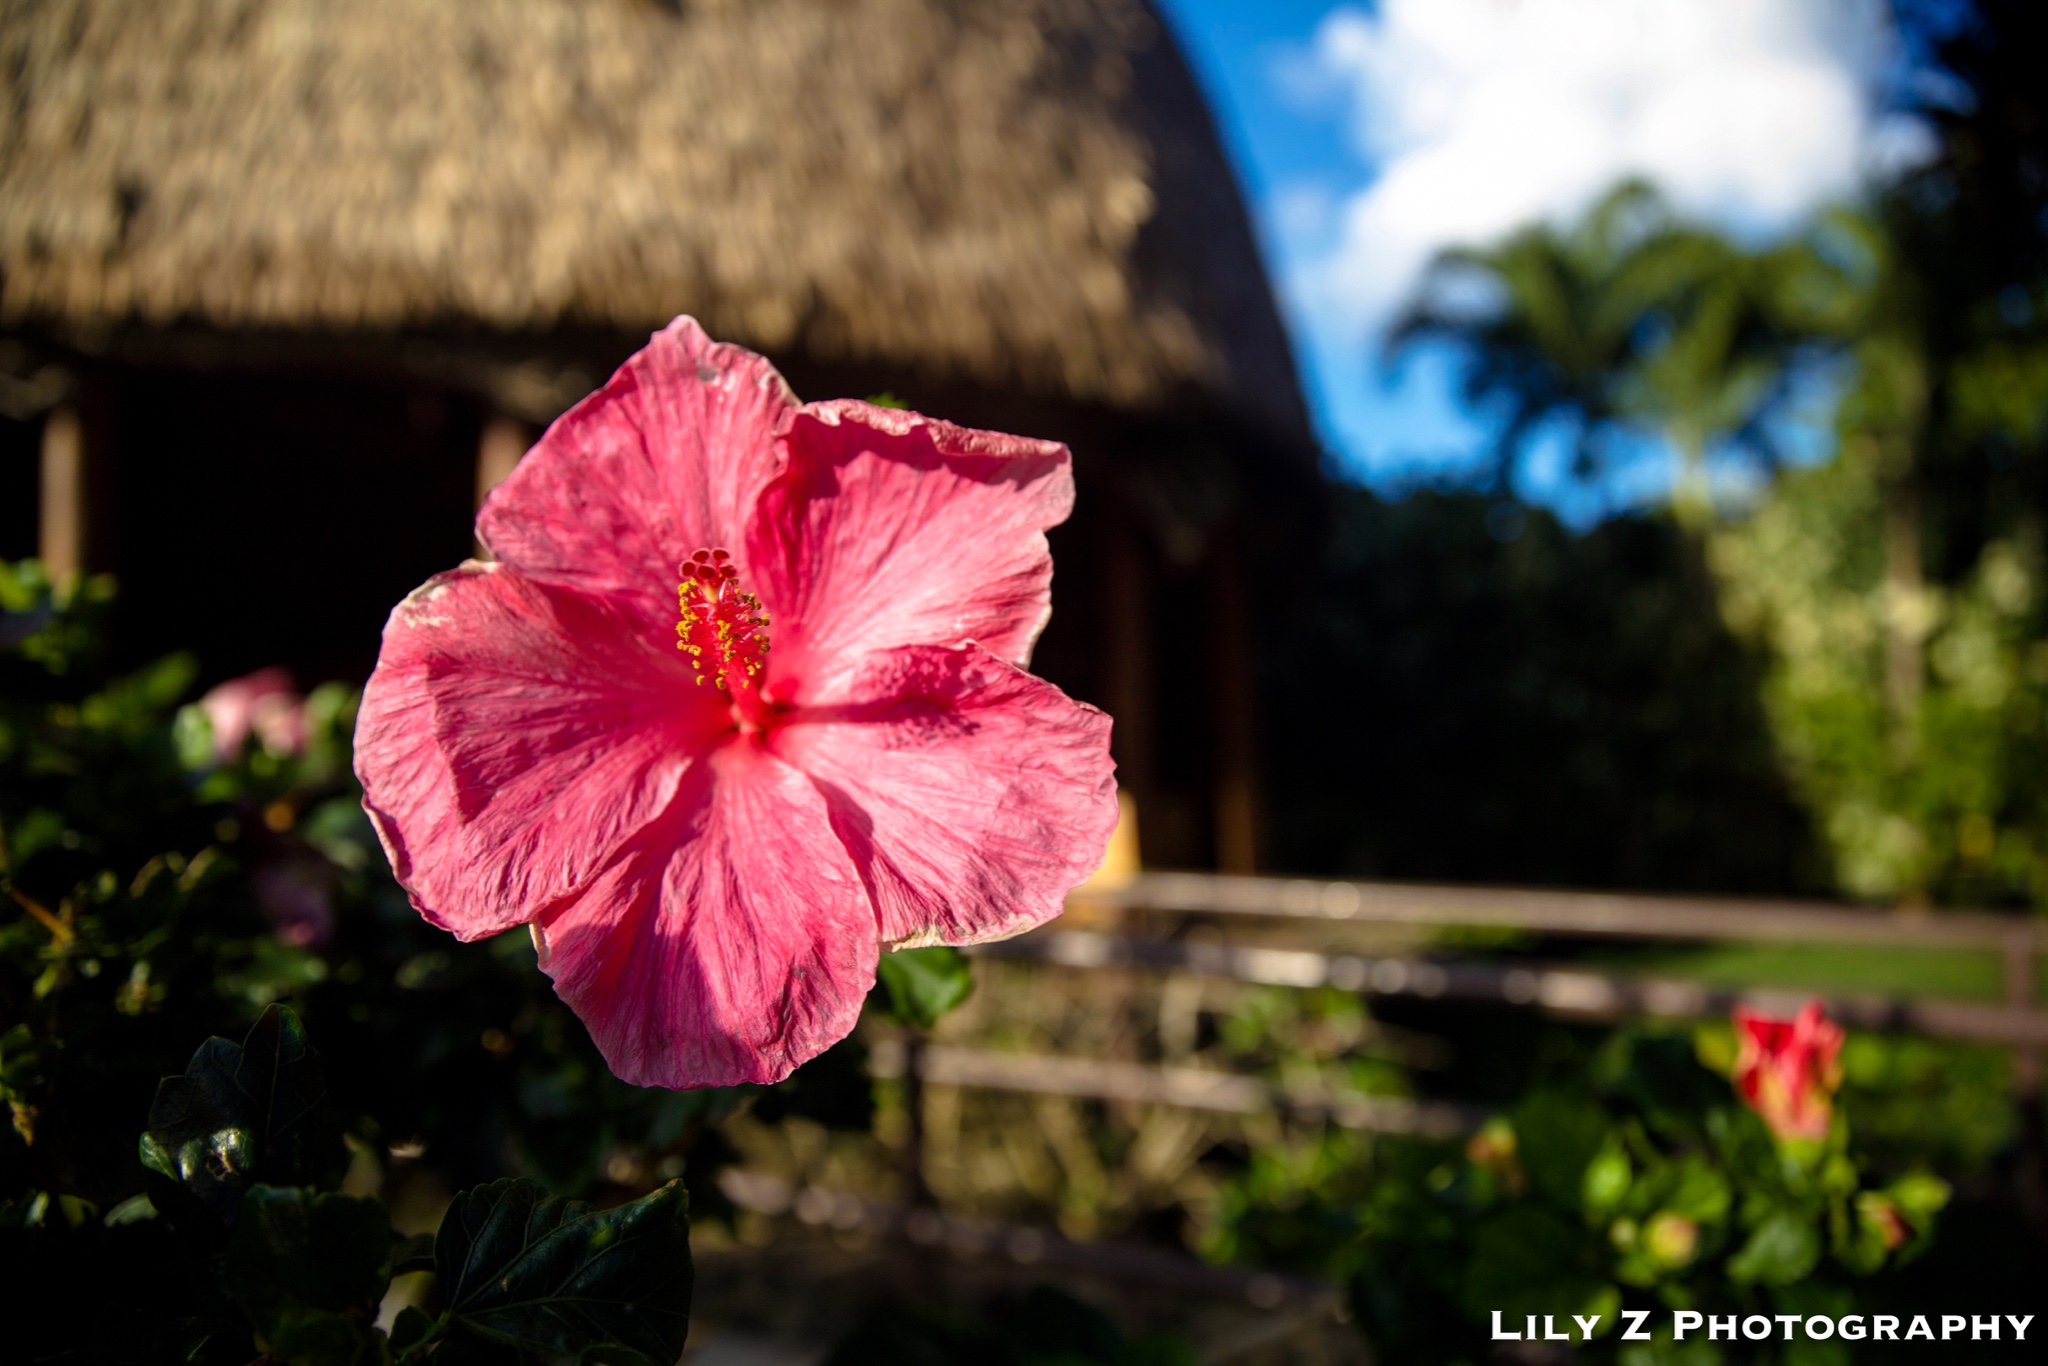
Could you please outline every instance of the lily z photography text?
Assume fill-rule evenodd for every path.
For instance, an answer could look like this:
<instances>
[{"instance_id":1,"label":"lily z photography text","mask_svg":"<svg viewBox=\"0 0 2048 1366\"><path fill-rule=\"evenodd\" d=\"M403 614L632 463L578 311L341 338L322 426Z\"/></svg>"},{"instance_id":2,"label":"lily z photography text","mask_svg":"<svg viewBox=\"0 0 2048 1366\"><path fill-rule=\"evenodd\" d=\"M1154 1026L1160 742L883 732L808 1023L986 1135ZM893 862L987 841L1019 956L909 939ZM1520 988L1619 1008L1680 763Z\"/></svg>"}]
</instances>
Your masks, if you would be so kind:
<instances>
[{"instance_id":1,"label":"lily z photography text","mask_svg":"<svg viewBox=\"0 0 2048 1366\"><path fill-rule=\"evenodd\" d=\"M2034 1315L1920 1315L1854 1314L1838 1316L1785 1314L1717 1315L1688 1310L1673 1312L1670 1323L1673 1340L1682 1341L1703 1332L1709 1340L1723 1341L1803 1338L1817 1342L1828 1339L1894 1341L2024 1341ZM1494 1310L1491 1318L1493 1340L1589 1341L1600 1335L1604 1315L1525 1315L1521 1329L1511 1328L1502 1311ZM1652 1341L1652 1311L1623 1311L1620 1315L1622 1341ZM1578 1331L1557 1328L1559 1318L1569 1318Z\"/></svg>"}]
</instances>

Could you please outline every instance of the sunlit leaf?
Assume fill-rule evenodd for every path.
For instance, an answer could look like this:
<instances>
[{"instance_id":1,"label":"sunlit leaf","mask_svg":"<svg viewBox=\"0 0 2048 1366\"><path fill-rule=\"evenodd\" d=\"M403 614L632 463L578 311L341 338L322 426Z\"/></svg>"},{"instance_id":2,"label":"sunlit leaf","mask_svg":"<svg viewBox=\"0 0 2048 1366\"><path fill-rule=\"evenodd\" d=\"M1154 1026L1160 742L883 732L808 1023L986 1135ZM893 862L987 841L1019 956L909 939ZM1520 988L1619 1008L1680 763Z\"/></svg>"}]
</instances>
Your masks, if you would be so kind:
<instances>
[{"instance_id":1,"label":"sunlit leaf","mask_svg":"<svg viewBox=\"0 0 2048 1366\"><path fill-rule=\"evenodd\" d=\"M232 1221L243 1192L259 1181L289 1186L335 1176L343 1155L338 1132L326 1110L326 1085L321 1063L295 1013L275 1004L266 1009L241 1046L216 1036L200 1046L182 1076L166 1078L160 1083L139 1148L143 1165L225 1222Z\"/></svg>"},{"instance_id":2,"label":"sunlit leaf","mask_svg":"<svg viewBox=\"0 0 2048 1366\"><path fill-rule=\"evenodd\" d=\"M965 1000L972 990L971 962L958 949L941 945L882 954L876 969L881 1002L889 1014L903 1023L926 1029Z\"/></svg>"},{"instance_id":3,"label":"sunlit leaf","mask_svg":"<svg viewBox=\"0 0 2048 1366\"><path fill-rule=\"evenodd\" d=\"M1727 1263L1729 1275L1739 1282L1757 1282L1773 1285L1791 1285L1807 1275L1818 1261L1821 1249L1820 1236L1811 1221L1790 1210L1780 1210L1770 1215L1757 1226L1743 1246Z\"/></svg>"}]
</instances>

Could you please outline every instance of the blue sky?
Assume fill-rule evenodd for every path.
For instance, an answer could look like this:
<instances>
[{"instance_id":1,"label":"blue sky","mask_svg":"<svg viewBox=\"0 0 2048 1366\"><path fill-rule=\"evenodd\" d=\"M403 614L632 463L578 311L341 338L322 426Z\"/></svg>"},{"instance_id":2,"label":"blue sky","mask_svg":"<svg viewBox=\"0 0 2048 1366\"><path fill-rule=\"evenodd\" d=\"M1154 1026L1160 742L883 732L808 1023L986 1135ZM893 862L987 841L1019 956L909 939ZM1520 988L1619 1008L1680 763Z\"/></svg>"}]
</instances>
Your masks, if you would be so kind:
<instances>
[{"instance_id":1,"label":"blue sky","mask_svg":"<svg viewBox=\"0 0 2048 1366\"><path fill-rule=\"evenodd\" d=\"M1435 249L1493 238L1536 217L1569 220L1624 173L1649 175L1686 211L1754 236L1781 231L1924 147L1924 131L1878 113L1875 93L1894 53L1880 0L1378 0L1370 5L1313 0L1162 0L1168 16L1204 84L1258 220L1270 270L1289 321L1306 390L1322 436L1342 473L1384 488L1469 467L1486 444L1490 424L1459 404L1451 355L1423 352L1388 374L1377 338ZM1583 523L1614 507L1656 496L1664 476L1655 456L1623 485L1588 491L1538 467L1522 491Z\"/></svg>"},{"instance_id":2,"label":"blue sky","mask_svg":"<svg viewBox=\"0 0 2048 1366\"><path fill-rule=\"evenodd\" d=\"M1305 101L1290 93L1280 75L1289 64L1306 59L1317 26L1335 7L1327 0L1165 0L1165 9L1201 79L1254 211L1277 289L1289 265L1324 244L1316 224L1284 221L1284 197L1316 186L1334 199L1363 190L1372 181L1372 165L1351 139L1340 99ZM1454 399L1448 358L1438 357L1398 392L1385 392L1363 319L1353 337L1312 334L1290 307L1298 367L1322 437L1350 476L1388 482L1418 468L1457 466L1484 442L1487 427L1464 413Z\"/></svg>"}]
</instances>

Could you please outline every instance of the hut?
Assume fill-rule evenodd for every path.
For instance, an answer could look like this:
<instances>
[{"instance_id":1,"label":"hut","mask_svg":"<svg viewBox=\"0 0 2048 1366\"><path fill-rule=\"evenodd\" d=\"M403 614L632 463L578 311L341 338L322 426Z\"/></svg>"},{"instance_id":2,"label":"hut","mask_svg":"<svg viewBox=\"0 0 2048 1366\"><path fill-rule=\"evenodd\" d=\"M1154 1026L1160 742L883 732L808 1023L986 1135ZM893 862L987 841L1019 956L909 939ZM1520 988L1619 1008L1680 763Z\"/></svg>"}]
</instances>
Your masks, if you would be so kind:
<instances>
[{"instance_id":1,"label":"hut","mask_svg":"<svg viewBox=\"0 0 2048 1366\"><path fill-rule=\"evenodd\" d=\"M118 645L129 659L190 645L215 677L281 660L309 678L366 674L384 612L417 581L469 553L472 508L545 425L676 312L773 357L803 397L882 394L961 422L1066 439L1076 451L1081 507L1056 538L1056 610L1037 667L1115 714L1122 780L1141 808L1147 861L1248 871L1258 864L1257 603L1284 590L1321 506L1317 452L1246 212L1196 83L1150 0L19 0L0 19L0 554L40 553L60 573L113 571L124 583Z\"/></svg>"}]
</instances>

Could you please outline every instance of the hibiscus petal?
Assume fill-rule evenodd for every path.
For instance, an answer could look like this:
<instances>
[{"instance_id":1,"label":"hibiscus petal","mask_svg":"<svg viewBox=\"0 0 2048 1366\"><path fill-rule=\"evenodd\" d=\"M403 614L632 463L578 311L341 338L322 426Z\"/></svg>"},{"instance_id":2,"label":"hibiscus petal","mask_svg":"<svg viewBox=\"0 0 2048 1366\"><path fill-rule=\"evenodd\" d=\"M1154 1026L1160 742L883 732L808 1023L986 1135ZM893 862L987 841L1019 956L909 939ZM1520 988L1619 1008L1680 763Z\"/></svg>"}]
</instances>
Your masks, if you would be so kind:
<instances>
[{"instance_id":1,"label":"hibiscus petal","mask_svg":"<svg viewBox=\"0 0 2048 1366\"><path fill-rule=\"evenodd\" d=\"M667 816L643 832L586 893L535 922L542 967L554 978L557 992L585 1022L614 1073L631 1083L679 1088L778 1081L851 1031L874 980L878 948L872 910L848 855L833 834L824 800L804 777L750 740L725 744L690 775Z\"/></svg>"},{"instance_id":2,"label":"hibiscus petal","mask_svg":"<svg viewBox=\"0 0 2048 1366\"><path fill-rule=\"evenodd\" d=\"M692 756L707 749L711 733L730 724L730 709L708 689L699 689L673 647L670 624L637 620L620 602L546 587L506 567L474 563L430 581L394 609L357 724L356 766L372 816L399 880L426 918L468 940L519 924L589 882L634 834L667 807Z\"/></svg>"},{"instance_id":3,"label":"hibiscus petal","mask_svg":"<svg viewBox=\"0 0 2048 1366\"><path fill-rule=\"evenodd\" d=\"M684 315L657 334L599 389L557 420L487 500L477 519L478 535L497 557L536 578L592 592L674 600L678 563L699 548L727 547L738 558L759 490L783 468L777 435L795 409L795 400L779 373L764 358L737 346L712 342L694 320Z\"/></svg>"},{"instance_id":4,"label":"hibiscus petal","mask_svg":"<svg viewBox=\"0 0 2048 1366\"><path fill-rule=\"evenodd\" d=\"M749 562L774 624L770 692L781 701L807 701L826 695L866 654L905 646L978 643L1002 659L1023 666L1050 612L1051 561L1044 532L1067 517L1074 501L1070 456L1061 444L983 432L851 400L805 406L789 424L789 468L763 493L749 539Z\"/></svg>"},{"instance_id":5,"label":"hibiscus petal","mask_svg":"<svg viewBox=\"0 0 2048 1366\"><path fill-rule=\"evenodd\" d=\"M1065 894L1099 866L1118 815L1109 745L1110 717L977 647L910 648L871 658L854 683L855 694L872 700L794 712L775 736L776 751L811 776L831 802L835 827L860 869L875 903L882 940L893 946L976 943L1018 933L1059 914Z\"/></svg>"}]
</instances>

